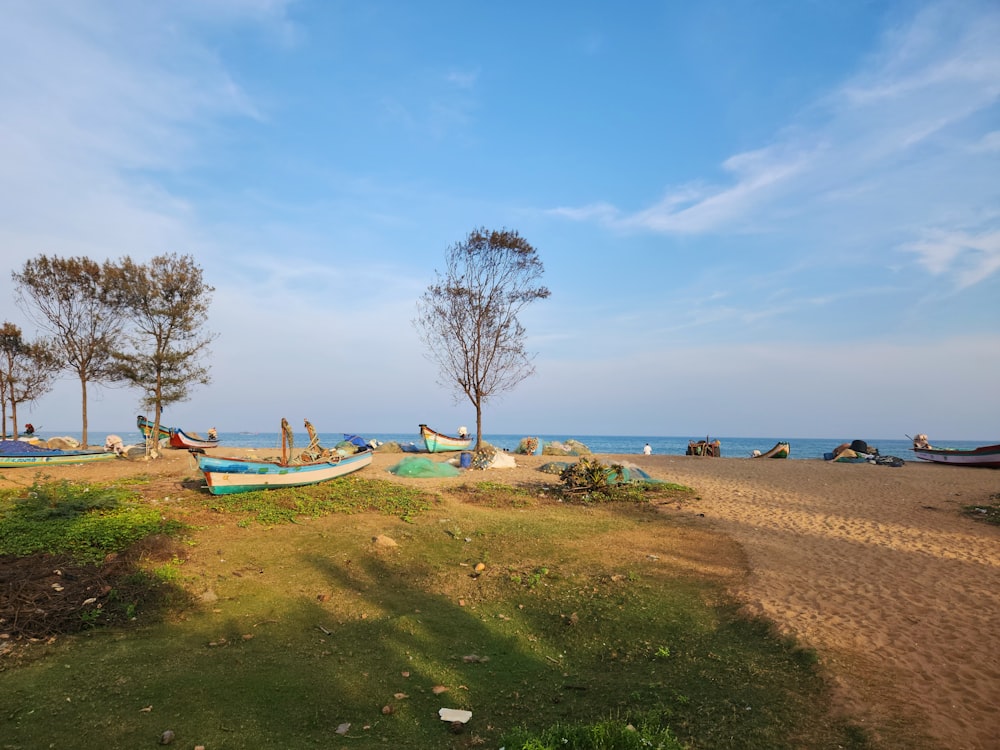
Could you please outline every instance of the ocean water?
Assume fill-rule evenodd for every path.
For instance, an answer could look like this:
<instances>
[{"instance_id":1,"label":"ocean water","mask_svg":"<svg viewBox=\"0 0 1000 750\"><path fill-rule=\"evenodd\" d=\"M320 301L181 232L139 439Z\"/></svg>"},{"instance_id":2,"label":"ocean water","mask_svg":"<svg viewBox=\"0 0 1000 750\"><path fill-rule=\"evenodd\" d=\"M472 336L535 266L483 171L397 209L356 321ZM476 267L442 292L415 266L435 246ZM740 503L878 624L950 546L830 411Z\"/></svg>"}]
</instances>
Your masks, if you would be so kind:
<instances>
[{"instance_id":1,"label":"ocean water","mask_svg":"<svg viewBox=\"0 0 1000 750\"><path fill-rule=\"evenodd\" d=\"M819 459L842 443L858 438L877 448L881 455L896 456L905 460L913 457L911 451L912 443L909 439L882 440L858 436L846 436L842 439L820 438L760 437L729 437L712 435L711 440L720 439L722 457L739 458L750 457L754 449L764 453L780 441L790 443L790 459ZM597 454L630 454L641 455L646 441L650 444L654 455L684 455L690 440L701 440L706 436L620 436L560 434L556 435L531 435L538 438L541 446L548 442L575 439ZM270 449L280 453L281 437L279 432L219 432L220 447ZM362 433L361 438L386 442L393 441L405 446L412 444L422 448L423 443L418 433ZM485 434L486 441L499 448L513 451L525 435ZM319 433L321 444L330 448L344 438L344 433ZM974 448L985 443L965 441L950 441L934 447ZM139 431L118 433L126 444L142 442ZM307 434L303 431L295 434L295 445L301 448L309 443ZM104 433L90 430L90 442L103 441Z\"/></svg>"}]
</instances>

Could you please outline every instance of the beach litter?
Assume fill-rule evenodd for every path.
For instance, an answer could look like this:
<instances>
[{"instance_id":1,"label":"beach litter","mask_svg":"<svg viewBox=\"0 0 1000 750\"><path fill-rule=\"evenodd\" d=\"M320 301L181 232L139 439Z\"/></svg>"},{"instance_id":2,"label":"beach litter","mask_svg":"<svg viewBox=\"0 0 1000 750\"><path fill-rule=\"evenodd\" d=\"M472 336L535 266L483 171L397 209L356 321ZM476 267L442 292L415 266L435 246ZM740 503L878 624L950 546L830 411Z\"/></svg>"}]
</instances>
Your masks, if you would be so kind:
<instances>
[{"instance_id":1,"label":"beach litter","mask_svg":"<svg viewBox=\"0 0 1000 750\"><path fill-rule=\"evenodd\" d=\"M472 718L472 711L447 708L439 708L439 716L442 721L448 722L450 731L455 734L460 734L463 730L466 723Z\"/></svg>"}]
</instances>

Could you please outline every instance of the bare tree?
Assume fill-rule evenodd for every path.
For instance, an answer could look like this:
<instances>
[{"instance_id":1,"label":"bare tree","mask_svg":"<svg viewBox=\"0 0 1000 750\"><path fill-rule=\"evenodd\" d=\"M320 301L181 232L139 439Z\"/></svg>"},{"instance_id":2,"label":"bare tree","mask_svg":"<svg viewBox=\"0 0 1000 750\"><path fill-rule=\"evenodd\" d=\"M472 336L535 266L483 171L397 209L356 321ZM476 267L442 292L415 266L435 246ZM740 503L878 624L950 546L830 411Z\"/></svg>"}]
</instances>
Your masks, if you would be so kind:
<instances>
[{"instance_id":1,"label":"bare tree","mask_svg":"<svg viewBox=\"0 0 1000 750\"><path fill-rule=\"evenodd\" d=\"M27 261L20 272L11 272L16 286L18 305L32 321L51 334L58 351L62 369L76 373L81 385L82 442L85 447L88 443L88 383L105 383L111 381L113 360L111 354L122 326L120 318L115 314L112 291L109 286L110 272L108 263L100 264L88 258L51 258L43 256Z\"/></svg>"},{"instance_id":2,"label":"bare tree","mask_svg":"<svg viewBox=\"0 0 1000 750\"><path fill-rule=\"evenodd\" d=\"M30 403L48 392L51 388L54 375L59 368L59 362L52 347L45 341L31 342L24 340L20 327L6 321L0 328L0 399L2 403L3 425L2 429L3 439L7 439L8 406L12 425L12 437L16 438L19 432L17 410L19 404Z\"/></svg>"},{"instance_id":3,"label":"bare tree","mask_svg":"<svg viewBox=\"0 0 1000 750\"><path fill-rule=\"evenodd\" d=\"M155 257L147 264L138 264L126 257L116 266L117 282L114 286L122 293L121 304L128 323L122 340L132 348L119 347L115 354L117 378L142 391L141 407L154 410L152 436L158 435L163 406L187 400L191 386L210 383L210 370L199 362L215 336L202 330L214 288L204 283L202 271L195 263L193 257L169 254Z\"/></svg>"},{"instance_id":4,"label":"bare tree","mask_svg":"<svg viewBox=\"0 0 1000 750\"><path fill-rule=\"evenodd\" d=\"M428 348L428 357L440 367L441 384L455 389L457 400L463 393L476 408L477 449L482 443L482 408L489 398L509 390L534 373L533 358L524 348L525 330L517 316L530 302L550 297L547 287L535 285L545 271L535 249L515 231L491 231L481 228L471 232L465 241L447 249L445 274L436 271L437 281L429 286L418 302L418 317L414 322Z\"/></svg>"}]
</instances>

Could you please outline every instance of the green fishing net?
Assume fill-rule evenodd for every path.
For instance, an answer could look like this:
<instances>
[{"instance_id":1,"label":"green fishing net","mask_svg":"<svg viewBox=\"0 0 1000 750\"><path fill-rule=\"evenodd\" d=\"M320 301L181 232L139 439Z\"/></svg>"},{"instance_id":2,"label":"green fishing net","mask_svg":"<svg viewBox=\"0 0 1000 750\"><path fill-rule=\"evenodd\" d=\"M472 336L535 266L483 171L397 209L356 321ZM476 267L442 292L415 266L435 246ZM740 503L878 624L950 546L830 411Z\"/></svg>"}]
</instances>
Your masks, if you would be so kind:
<instances>
[{"instance_id":1,"label":"green fishing net","mask_svg":"<svg viewBox=\"0 0 1000 750\"><path fill-rule=\"evenodd\" d=\"M414 478L433 478L458 476L461 472L458 468L446 462L437 462L425 457L415 456L404 457L398 464L389 468L388 471L398 476Z\"/></svg>"}]
</instances>

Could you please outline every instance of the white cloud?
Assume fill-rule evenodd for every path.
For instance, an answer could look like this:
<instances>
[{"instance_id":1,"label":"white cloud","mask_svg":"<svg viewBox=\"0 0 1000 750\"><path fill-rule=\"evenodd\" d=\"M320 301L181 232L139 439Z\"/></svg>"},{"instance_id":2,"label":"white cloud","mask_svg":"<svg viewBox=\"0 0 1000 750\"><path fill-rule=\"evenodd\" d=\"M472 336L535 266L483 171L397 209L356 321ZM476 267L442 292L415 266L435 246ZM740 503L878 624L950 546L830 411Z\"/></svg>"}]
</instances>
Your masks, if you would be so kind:
<instances>
[{"instance_id":1,"label":"white cloud","mask_svg":"<svg viewBox=\"0 0 1000 750\"><path fill-rule=\"evenodd\" d=\"M958 290L980 283L1000 270L1000 230L974 234L960 231L928 231L923 239L905 245L903 249L919 256L919 262L935 275L951 275Z\"/></svg>"},{"instance_id":2,"label":"white cloud","mask_svg":"<svg viewBox=\"0 0 1000 750\"><path fill-rule=\"evenodd\" d=\"M928 5L905 24L886 33L880 48L854 74L787 125L770 144L729 157L720 165L733 179L713 184L701 180L670 188L661 201L630 214L608 201L580 208L563 207L554 212L566 218L667 235L716 235L799 231L801 247L820 244L828 253L831 230L850 237L850 246L856 253L862 241L886 256L886 249L901 246L916 231L948 237L966 230L970 236L989 237L997 230L997 216L987 208L997 203L999 166L994 111L1000 99L1000 8L995 3L940 3ZM990 249L957 243L947 253L941 244L925 240L907 249L922 247L924 266L938 274L951 264L964 285L973 284L997 272ZM970 247L981 255L968 257Z\"/></svg>"},{"instance_id":3,"label":"white cloud","mask_svg":"<svg viewBox=\"0 0 1000 750\"><path fill-rule=\"evenodd\" d=\"M769 148L731 156L722 166L738 179L731 187L720 189L707 189L688 185L670 193L655 206L623 219L619 222L623 227L634 228L639 227L658 232L675 233L698 233L718 230L728 226L743 224L754 208L774 194L784 193L783 186L808 169L809 156L803 154L789 155L781 153L782 148Z\"/></svg>"}]
</instances>

